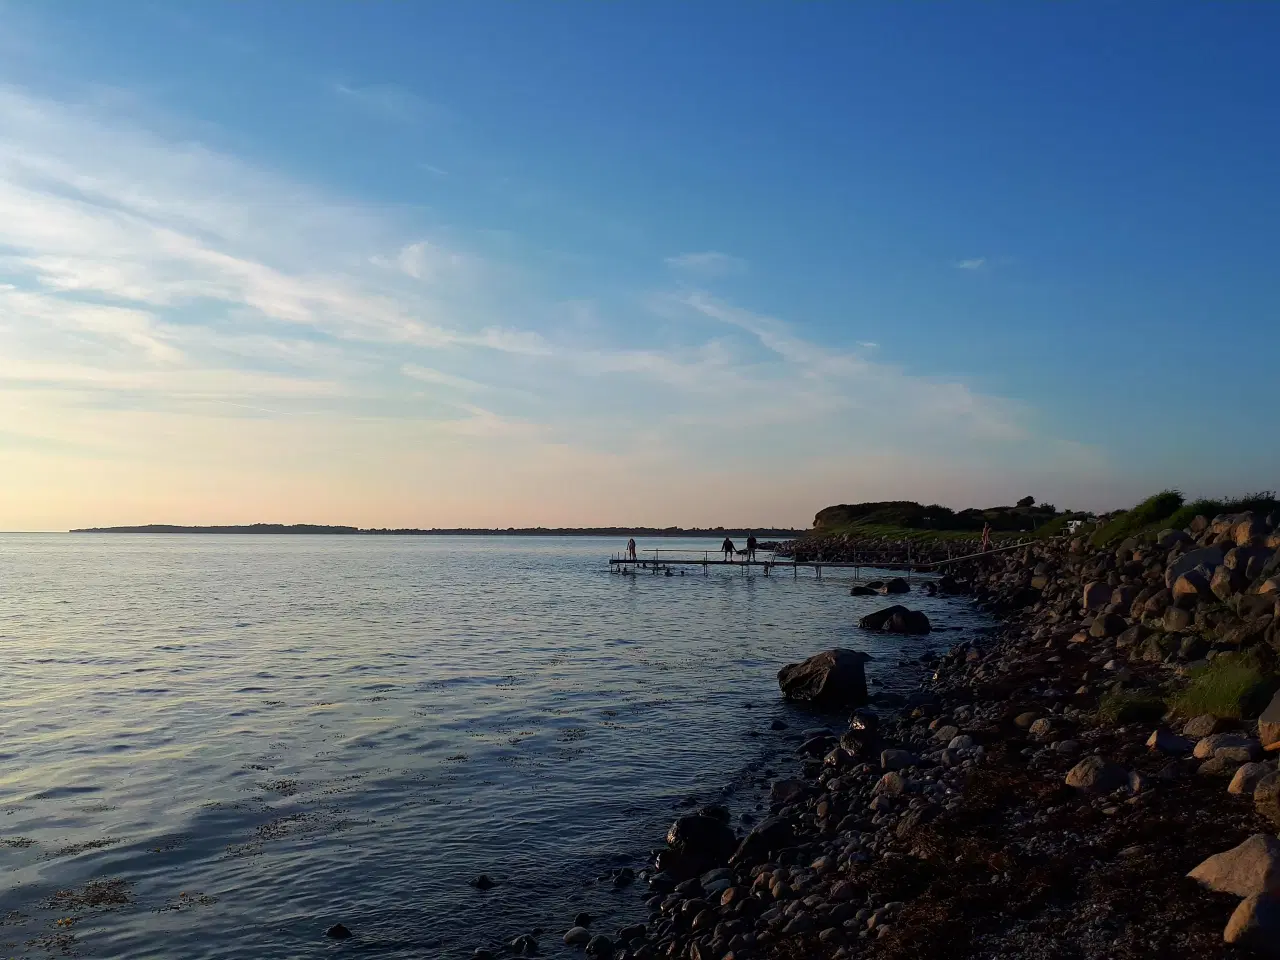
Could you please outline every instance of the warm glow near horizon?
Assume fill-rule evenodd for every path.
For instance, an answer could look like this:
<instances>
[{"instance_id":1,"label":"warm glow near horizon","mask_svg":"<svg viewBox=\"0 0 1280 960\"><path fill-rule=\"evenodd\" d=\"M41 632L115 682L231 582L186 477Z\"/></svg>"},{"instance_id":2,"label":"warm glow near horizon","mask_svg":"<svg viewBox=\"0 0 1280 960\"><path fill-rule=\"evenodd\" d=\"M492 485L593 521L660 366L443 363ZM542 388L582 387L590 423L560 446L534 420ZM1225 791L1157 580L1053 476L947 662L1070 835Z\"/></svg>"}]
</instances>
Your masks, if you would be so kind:
<instances>
[{"instance_id":1,"label":"warm glow near horizon","mask_svg":"<svg viewBox=\"0 0 1280 960\"><path fill-rule=\"evenodd\" d=\"M1092 212L1077 199L1108 188L1089 164L1039 170L1064 193L989 172L988 151L967 170L950 134L934 143L928 113L951 119L954 101L907 89L894 109L922 123L917 143L852 96L864 83L809 85L810 94L757 111L746 64L732 87L716 87L702 70L675 94L626 70L585 73L600 100L552 109L584 89L580 78L523 80L542 60L495 75L463 57L327 61L303 31L272 31L270 10L234 44L237 14L227 7L216 31L135 17L127 57L89 10L29 8L5 27L0 66L0 530L60 530L78 526L298 522L390 526L804 526L827 504L891 498L987 507L1029 495L1066 507L1108 510L1170 485L1217 496L1272 485L1278 455L1224 439L1208 400L1173 412L1171 390L1201 364L1197 334L1210 307L1243 335L1267 328L1247 260L1221 235L1212 243L1235 273L1211 295L1184 285L1213 273L1172 257L1173 234L1127 190ZM1218 401L1241 413L1235 436L1260 436L1265 357L1248 351L1215 386ZM1036 139L997 111L972 137ZM1220 194L1249 250L1251 196ZM858 144L834 140L820 116L839 116ZM1112 245L1110 220L1138 226ZM1185 209L1178 217L1197 238L1202 227Z\"/></svg>"}]
</instances>

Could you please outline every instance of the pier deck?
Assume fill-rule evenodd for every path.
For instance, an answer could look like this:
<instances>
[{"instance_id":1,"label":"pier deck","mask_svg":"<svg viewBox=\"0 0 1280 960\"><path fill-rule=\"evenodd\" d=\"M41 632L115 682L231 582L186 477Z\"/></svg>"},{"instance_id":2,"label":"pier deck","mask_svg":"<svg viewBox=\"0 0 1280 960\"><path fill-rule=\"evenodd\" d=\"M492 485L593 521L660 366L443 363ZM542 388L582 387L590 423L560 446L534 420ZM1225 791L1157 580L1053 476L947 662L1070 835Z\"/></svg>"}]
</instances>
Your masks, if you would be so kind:
<instances>
[{"instance_id":1,"label":"pier deck","mask_svg":"<svg viewBox=\"0 0 1280 960\"><path fill-rule=\"evenodd\" d=\"M659 575L673 568L700 567L705 575L711 567L739 567L745 576L758 567L767 577L776 569L790 569L796 578L800 569L812 570L817 578L821 578L823 569L852 570L856 581L862 569L905 573L907 579L924 574L933 574L950 564L1026 547L1027 541L1016 542L977 553L939 560L921 561L882 561L871 558L855 561L797 561L790 559L779 559L772 553L757 551L763 558L749 559L742 555L726 561L722 551L710 550L704 551L649 549L638 551L635 559L623 554L614 554L609 558L610 571L616 573L633 572L639 568Z\"/></svg>"}]
</instances>

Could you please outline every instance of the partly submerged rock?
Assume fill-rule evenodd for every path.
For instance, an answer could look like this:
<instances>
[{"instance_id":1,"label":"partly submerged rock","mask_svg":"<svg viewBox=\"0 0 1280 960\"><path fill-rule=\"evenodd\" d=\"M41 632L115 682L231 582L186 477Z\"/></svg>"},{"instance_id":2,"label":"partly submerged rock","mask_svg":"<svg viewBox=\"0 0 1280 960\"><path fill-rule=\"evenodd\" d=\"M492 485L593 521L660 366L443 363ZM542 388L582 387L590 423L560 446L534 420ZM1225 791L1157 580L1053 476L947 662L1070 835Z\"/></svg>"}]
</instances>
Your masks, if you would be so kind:
<instances>
[{"instance_id":1,"label":"partly submerged rock","mask_svg":"<svg viewBox=\"0 0 1280 960\"><path fill-rule=\"evenodd\" d=\"M902 605L894 605L864 616L859 622L860 629L910 634L928 634L932 629L929 619L923 612L913 611Z\"/></svg>"},{"instance_id":2,"label":"partly submerged rock","mask_svg":"<svg viewBox=\"0 0 1280 960\"><path fill-rule=\"evenodd\" d=\"M821 708L860 707L869 701L863 664L871 658L866 653L837 648L813 656L799 663L786 665L779 671L778 680L784 697L789 700L808 703Z\"/></svg>"}]
</instances>

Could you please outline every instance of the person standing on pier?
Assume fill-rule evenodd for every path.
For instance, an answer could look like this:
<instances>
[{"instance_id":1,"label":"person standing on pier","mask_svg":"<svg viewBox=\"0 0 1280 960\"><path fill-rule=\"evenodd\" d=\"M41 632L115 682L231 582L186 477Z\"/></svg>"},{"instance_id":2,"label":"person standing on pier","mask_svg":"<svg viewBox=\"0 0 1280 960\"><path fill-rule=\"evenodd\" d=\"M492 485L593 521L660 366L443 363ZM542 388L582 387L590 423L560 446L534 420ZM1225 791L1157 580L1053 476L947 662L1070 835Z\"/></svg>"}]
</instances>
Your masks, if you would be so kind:
<instances>
[{"instance_id":1,"label":"person standing on pier","mask_svg":"<svg viewBox=\"0 0 1280 960\"><path fill-rule=\"evenodd\" d=\"M731 539L726 537L721 546L721 550L724 555L727 562L732 562L735 551L735 547Z\"/></svg>"},{"instance_id":2,"label":"person standing on pier","mask_svg":"<svg viewBox=\"0 0 1280 960\"><path fill-rule=\"evenodd\" d=\"M629 560L635 561L637 558L637 550L635 538L629 538L627 545L627 556Z\"/></svg>"},{"instance_id":3,"label":"person standing on pier","mask_svg":"<svg viewBox=\"0 0 1280 960\"><path fill-rule=\"evenodd\" d=\"M748 561L754 561L758 542L754 534L749 534L746 543Z\"/></svg>"}]
</instances>

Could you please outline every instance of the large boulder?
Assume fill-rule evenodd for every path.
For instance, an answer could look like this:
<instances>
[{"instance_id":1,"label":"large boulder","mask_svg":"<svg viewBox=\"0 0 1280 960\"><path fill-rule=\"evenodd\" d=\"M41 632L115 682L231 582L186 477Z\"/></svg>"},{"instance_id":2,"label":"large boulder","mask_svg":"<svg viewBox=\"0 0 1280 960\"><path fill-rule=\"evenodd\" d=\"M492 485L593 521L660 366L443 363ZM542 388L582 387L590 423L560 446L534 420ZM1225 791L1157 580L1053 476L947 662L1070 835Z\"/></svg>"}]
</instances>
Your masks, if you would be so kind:
<instances>
[{"instance_id":1,"label":"large boulder","mask_svg":"<svg viewBox=\"0 0 1280 960\"><path fill-rule=\"evenodd\" d=\"M1184 609L1192 609L1203 600L1208 600L1214 598L1209 579L1204 572L1198 569L1192 569L1181 575L1175 581L1172 588L1173 601L1175 605Z\"/></svg>"},{"instance_id":2,"label":"large boulder","mask_svg":"<svg viewBox=\"0 0 1280 960\"><path fill-rule=\"evenodd\" d=\"M928 634L931 630L931 623L923 612L913 611L902 605L895 605L862 617L858 624L861 629L910 634Z\"/></svg>"},{"instance_id":3,"label":"large boulder","mask_svg":"<svg viewBox=\"0 0 1280 960\"><path fill-rule=\"evenodd\" d=\"M1111 586L1104 581L1092 581L1084 585L1082 599L1082 604L1085 610L1101 609L1110 603L1113 590Z\"/></svg>"},{"instance_id":4,"label":"large boulder","mask_svg":"<svg viewBox=\"0 0 1280 960\"><path fill-rule=\"evenodd\" d=\"M1163 589L1156 592L1143 603L1143 613L1150 617L1161 617L1172 603L1172 595L1168 589Z\"/></svg>"},{"instance_id":5,"label":"large boulder","mask_svg":"<svg viewBox=\"0 0 1280 960\"><path fill-rule=\"evenodd\" d=\"M1256 517L1252 517L1241 521L1235 526L1234 533L1235 542L1239 546L1247 546L1253 543L1264 541L1272 531L1265 521Z\"/></svg>"},{"instance_id":6,"label":"large boulder","mask_svg":"<svg viewBox=\"0 0 1280 960\"><path fill-rule=\"evenodd\" d=\"M1068 773L1065 780L1067 786L1095 793L1108 793L1129 785L1129 775L1126 769L1099 756L1094 755L1085 758L1075 765Z\"/></svg>"},{"instance_id":7,"label":"large boulder","mask_svg":"<svg viewBox=\"0 0 1280 960\"><path fill-rule=\"evenodd\" d=\"M1280 840L1267 834L1254 834L1234 848L1209 857L1187 875L1212 891L1247 897L1258 894L1280 892Z\"/></svg>"},{"instance_id":8,"label":"large boulder","mask_svg":"<svg viewBox=\"0 0 1280 960\"><path fill-rule=\"evenodd\" d=\"M1167 550L1180 543L1188 543L1192 542L1192 537L1184 531L1179 529L1168 528L1159 532L1157 539L1157 545L1161 548Z\"/></svg>"},{"instance_id":9,"label":"large boulder","mask_svg":"<svg viewBox=\"0 0 1280 960\"><path fill-rule=\"evenodd\" d=\"M1280 741L1280 692L1277 692L1259 717L1258 722L1258 733L1261 744L1265 747Z\"/></svg>"},{"instance_id":10,"label":"large boulder","mask_svg":"<svg viewBox=\"0 0 1280 960\"><path fill-rule=\"evenodd\" d=\"M1248 897L1241 902L1231 916L1223 934L1225 942L1252 949L1258 957L1280 957L1280 897L1267 893Z\"/></svg>"},{"instance_id":11,"label":"large boulder","mask_svg":"<svg viewBox=\"0 0 1280 960\"><path fill-rule=\"evenodd\" d=\"M1225 555L1220 546L1210 546L1189 551L1176 559L1167 568L1165 574L1165 587L1173 587L1178 578L1199 566L1203 567L1210 573L1224 562Z\"/></svg>"},{"instance_id":12,"label":"large boulder","mask_svg":"<svg viewBox=\"0 0 1280 960\"><path fill-rule=\"evenodd\" d=\"M910 591L910 586L907 580L899 577L900 578L893 578L883 583L879 589L880 593L885 595L894 594L902 594Z\"/></svg>"},{"instance_id":13,"label":"large boulder","mask_svg":"<svg viewBox=\"0 0 1280 960\"><path fill-rule=\"evenodd\" d=\"M1237 570L1229 568L1225 563L1215 570L1209 584L1211 592L1220 600L1224 602L1241 590L1243 586L1243 577Z\"/></svg>"},{"instance_id":14,"label":"large boulder","mask_svg":"<svg viewBox=\"0 0 1280 960\"><path fill-rule=\"evenodd\" d=\"M808 703L820 708L847 708L865 705L868 701L864 664L871 658L865 653L839 648L835 648L815 655L799 663L788 664L779 671L778 680L784 697L789 700Z\"/></svg>"},{"instance_id":15,"label":"large boulder","mask_svg":"<svg viewBox=\"0 0 1280 960\"><path fill-rule=\"evenodd\" d=\"M678 818L670 827L667 837L668 846L685 858L689 869L698 872L700 864L710 864L707 868L726 865L738 844L733 831L719 819L702 815L691 815Z\"/></svg>"}]
</instances>

